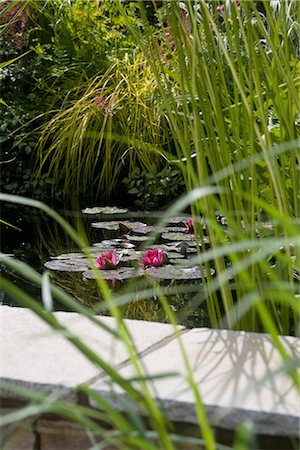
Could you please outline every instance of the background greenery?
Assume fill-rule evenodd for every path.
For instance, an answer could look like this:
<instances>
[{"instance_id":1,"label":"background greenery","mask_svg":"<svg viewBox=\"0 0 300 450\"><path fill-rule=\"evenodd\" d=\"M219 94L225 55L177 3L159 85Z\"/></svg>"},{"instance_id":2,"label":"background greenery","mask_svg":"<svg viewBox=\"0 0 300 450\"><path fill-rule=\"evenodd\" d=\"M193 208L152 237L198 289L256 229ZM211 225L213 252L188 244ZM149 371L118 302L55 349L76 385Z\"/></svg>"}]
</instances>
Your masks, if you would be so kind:
<instances>
[{"instance_id":1,"label":"background greenery","mask_svg":"<svg viewBox=\"0 0 300 450\"><path fill-rule=\"evenodd\" d=\"M128 26L128 22L137 24L145 35L156 30L152 24L149 29L142 25L138 3L125 2L125 15L120 15L118 2L108 0L104 1L76 0L72 2L56 0L36 2L29 0L25 2L5 1L6 9L2 9L1 22L5 27L1 33L1 55L3 61L29 51L24 57L1 70L1 79L3 98L7 105L1 108L1 131L2 190L9 193L30 195L43 200L70 203L72 197L80 198L84 207L84 202L105 201L113 196L115 187L120 185L124 176L130 176L136 166L143 170L150 167L150 163L155 163L158 171L170 166L160 154L171 147L169 128L157 93L155 81L140 50L138 50ZM150 20L154 21L154 9L149 1L143 4ZM172 189L166 191L166 201L172 197ZM104 97L103 105L97 104L97 97ZM124 202L131 198L124 195ZM155 206L161 206L160 202L154 202ZM147 184L143 184L143 190L147 189ZM150 207L149 201L144 206Z\"/></svg>"},{"instance_id":2,"label":"background greenery","mask_svg":"<svg viewBox=\"0 0 300 450\"><path fill-rule=\"evenodd\" d=\"M186 3L190 26L184 26L177 2L164 2L165 8L151 14L134 4L84 1L65 2L23 3L29 10L22 50L9 48L7 26L0 38L6 42L7 59L29 49L30 53L3 72L6 85L3 110L7 114L3 133L7 160L18 157L4 167L12 172L19 163L21 167L15 187L12 175L7 191L18 192L28 176L28 191L42 199L42 192L37 195L33 183L40 183L46 194L61 195L69 189L81 196L93 192L106 200L123 179L133 200L146 207L160 207L160 187L151 182L151 172L162 175L170 171L169 199L178 194L181 172L188 193L168 210L160 224L189 207L193 210L199 252L194 262L216 268L216 277L207 276L203 286L211 326L270 333L282 360L282 367L299 387L296 364L280 341L279 334L299 334L299 279L300 263L299 216L299 64L297 60L298 2L290 0L285 2L228 2L220 9L221 2ZM4 417L3 424L13 424L21 418L31 418L47 410L83 424L95 438L100 436L122 448L182 448L180 443L151 395L122 317L118 301L131 302L133 293L112 297L107 284L97 279L104 305L117 320L119 336L126 344L138 378L138 389L131 381L125 380L74 336L66 336L82 353L121 386L135 403L145 409L150 418L148 426L142 425L133 410L124 419L92 391L79 386L102 407L101 419L121 432L117 437L102 430L93 411L82 408L74 409L58 400L49 405L39 394L27 392L29 406L19 413ZM50 286L53 297L97 323L96 310L85 308L63 290L50 283L47 273L42 276L25 264L9 258L2 259L4 263L39 286ZM2 288L56 329L62 331L53 314L8 281L2 278ZM209 449L217 447L188 363L186 373L195 396L202 438L197 444ZM88 246L86 240L52 210L36 201L1 195L1 199L40 208L58 221L80 249ZM161 288L153 283L152 290L162 304L172 324L175 318ZM96 49L89 27L92 22L96 37L114 33ZM243 441L238 429L236 448L251 448L251 439ZM203 219L211 248L203 252L204 242ZM16 34L24 37L19 14ZM218 219L219 214L226 218L226 228ZM5 387L17 393L17 387ZM235 297L231 288L233 281L235 285ZM32 177L33 169L38 177Z\"/></svg>"}]
</instances>

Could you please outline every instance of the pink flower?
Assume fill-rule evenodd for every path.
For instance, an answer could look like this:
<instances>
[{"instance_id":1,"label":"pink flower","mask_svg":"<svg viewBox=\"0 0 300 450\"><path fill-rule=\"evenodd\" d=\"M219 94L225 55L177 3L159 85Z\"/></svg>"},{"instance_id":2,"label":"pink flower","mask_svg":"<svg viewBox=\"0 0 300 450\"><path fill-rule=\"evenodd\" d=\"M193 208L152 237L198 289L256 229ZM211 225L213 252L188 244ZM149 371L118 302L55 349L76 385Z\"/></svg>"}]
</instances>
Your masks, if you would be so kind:
<instances>
[{"instance_id":1,"label":"pink flower","mask_svg":"<svg viewBox=\"0 0 300 450\"><path fill-rule=\"evenodd\" d=\"M146 251L142 262L144 267L155 266L153 267L158 267L163 265L165 252L161 249L154 248L154 249Z\"/></svg>"},{"instance_id":2,"label":"pink flower","mask_svg":"<svg viewBox=\"0 0 300 450\"><path fill-rule=\"evenodd\" d=\"M185 232L185 233L190 234L194 234L194 223L193 219L189 219L185 224L186 229Z\"/></svg>"},{"instance_id":3,"label":"pink flower","mask_svg":"<svg viewBox=\"0 0 300 450\"><path fill-rule=\"evenodd\" d=\"M107 104L107 102L104 96L98 96L98 94L95 98L94 102L95 108L100 110L104 110Z\"/></svg>"},{"instance_id":4,"label":"pink flower","mask_svg":"<svg viewBox=\"0 0 300 450\"><path fill-rule=\"evenodd\" d=\"M107 107L106 109L105 107L105 113L107 117L111 117L113 115L113 111L112 108Z\"/></svg>"},{"instance_id":5,"label":"pink flower","mask_svg":"<svg viewBox=\"0 0 300 450\"><path fill-rule=\"evenodd\" d=\"M119 259L117 255L115 250L107 250L107 251L96 258L97 265L99 269L104 270L110 270L115 268L118 264L120 260Z\"/></svg>"},{"instance_id":6,"label":"pink flower","mask_svg":"<svg viewBox=\"0 0 300 450\"><path fill-rule=\"evenodd\" d=\"M220 4L222 5L218 5L216 9L217 14L220 16L222 16L224 12L225 8L224 4Z\"/></svg>"}]
</instances>

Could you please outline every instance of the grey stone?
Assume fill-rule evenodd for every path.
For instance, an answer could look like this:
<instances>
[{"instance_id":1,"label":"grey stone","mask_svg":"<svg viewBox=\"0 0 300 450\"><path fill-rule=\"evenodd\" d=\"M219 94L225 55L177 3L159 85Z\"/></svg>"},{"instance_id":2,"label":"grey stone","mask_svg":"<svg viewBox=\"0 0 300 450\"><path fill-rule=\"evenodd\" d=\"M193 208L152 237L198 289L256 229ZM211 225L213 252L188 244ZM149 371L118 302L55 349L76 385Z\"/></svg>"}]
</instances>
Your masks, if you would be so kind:
<instances>
[{"instance_id":1,"label":"grey stone","mask_svg":"<svg viewBox=\"0 0 300 450\"><path fill-rule=\"evenodd\" d=\"M71 395L71 400L74 400L72 389L78 385L103 375L103 371L92 363L62 335L50 329L50 327L32 312L24 308L0 306L2 332L0 376L2 380L46 392L55 391L65 398ZM127 349L122 342L107 331L99 327L86 318L76 313L62 312L56 312L55 316L70 332L78 337L107 363L115 367L125 362L129 358ZM126 325L136 347L137 353L144 352L173 334L173 327L169 325L133 320L124 320ZM99 321L113 330L117 330L116 319L109 317L99 317ZM2 392L2 398L7 395Z\"/></svg>"},{"instance_id":2,"label":"grey stone","mask_svg":"<svg viewBox=\"0 0 300 450\"><path fill-rule=\"evenodd\" d=\"M254 422L255 433L286 436L298 436L299 432L300 404L299 395L290 377L283 371L284 364L282 359L269 336L264 334L237 332L224 330L194 329L182 335L181 339L198 389L211 425L234 430L238 424L248 419ZM197 418L194 393L187 380L187 373L178 342L174 339L166 345L143 357L140 362L144 370L144 375L153 376L167 372L177 372L178 376L157 379L151 382L152 393L172 421L196 424ZM124 394L118 386L109 386L103 379L96 382L92 387L113 403L114 407L123 409L118 399ZM300 351L299 339L291 337L279 337L291 357L299 359ZM127 379L135 376L133 368L128 365L119 372Z\"/></svg>"}]
</instances>

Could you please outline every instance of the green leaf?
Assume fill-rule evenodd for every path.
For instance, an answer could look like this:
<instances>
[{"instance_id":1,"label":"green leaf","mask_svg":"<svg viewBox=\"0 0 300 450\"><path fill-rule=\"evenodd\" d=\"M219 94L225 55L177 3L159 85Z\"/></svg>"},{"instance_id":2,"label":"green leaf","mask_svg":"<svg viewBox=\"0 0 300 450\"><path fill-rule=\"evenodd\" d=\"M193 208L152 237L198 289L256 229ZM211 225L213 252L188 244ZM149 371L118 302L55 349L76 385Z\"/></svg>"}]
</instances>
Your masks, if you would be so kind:
<instances>
[{"instance_id":1,"label":"green leaf","mask_svg":"<svg viewBox=\"0 0 300 450\"><path fill-rule=\"evenodd\" d=\"M7 61L0 63L0 69L2 69L10 65L11 64L12 64L29 53L31 52L29 51L27 51L27 52L17 57Z\"/></svg>"},{"instance_id":2,"label":"green leaf","mask_svg":"<svg viewBox=\"0 0 300 450\"><path fill-rule=\"evenodd\" d=\"M129 190L128 193L131 194L138 194L140 192L137 188L133 188Z\"/></svg>"}]
</instances>

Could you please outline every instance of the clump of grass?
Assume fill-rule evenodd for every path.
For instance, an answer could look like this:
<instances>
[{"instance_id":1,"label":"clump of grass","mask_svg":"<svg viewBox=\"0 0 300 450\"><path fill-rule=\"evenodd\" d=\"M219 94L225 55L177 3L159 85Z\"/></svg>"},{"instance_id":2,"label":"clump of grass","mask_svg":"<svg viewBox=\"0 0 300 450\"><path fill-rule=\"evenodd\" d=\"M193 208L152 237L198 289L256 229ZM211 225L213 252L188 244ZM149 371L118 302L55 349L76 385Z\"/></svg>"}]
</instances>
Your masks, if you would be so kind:
<instances>
[{"instance_id":1,"label":"clump of grass","mask_svg":"<svg viewBox=\"0 0 300 450\"><path fill-rule=\"evenodd\" d=\"M255 2L229 2L220 17L214 6L201 2L186 3L191 27L189 31L181 19L178 4L171 1L168 12L168 33L164 35L167 43L170 29L173 41L174 61L178 62L169 71L154 38L151 45L145 41L137 28L132 30L143 51L155 76L170 124L179 163L183 172L188 190L201 186L217 185L220 194L195 201L192 206L195 217L204 216L208 223L208 232L212 250L212 259L217 272L217 280L208 278L206 288L212 326L226 326L248 330L265 330L265 324L259 313L260 309L269 311L279 333L287 334L297 328L298 315L295 296L299 288L295 279L299 265L299 250L297 242L299 215L299 159L297 135L297 122L299 77L294 52L295 48L291 30L295 31L292 10L294 2L289 3L289 9L283 6L271 9L269 2L264 2L264 12L258 11ZM228 227L225 235L216 219L216 212L226 218ZM237 304L229 284L230 280L234 280ZM272 232L263 225L267 220L273 225ZM225 256L219 252L223 246L229 246ZM203 232L198 229L199 242L203 241ZM217 288L221 293L221 305L216 293ZM227 270L228 260L233 269ZM263 250L268 241L268 249Z\"/></svg>"},{"instance_id":2,"label":"clump of grass","mask_svg":"<svg viewBox=\"0 0 300 450\"><path fill-rule=\"evenodd\" d=\"M220 17L203 2L196 2L201 23L197 22L193 4L187 3L191 25L191 36L182 24L177 2L170 2L169 23L174 43L174 65L171 71L162 59L156 40L146 43L138 29L132 29L137 41L149 58L148 62L160 95L176 147L178 163L182 169L189 193L167 212L162 224L172 215L191 205L195 216L205 218L211 246L210 250L199 252L196 261L207 266L213 262L217 272L215 278L208 276L204 286L212 326L257 331L265 331L271 335L285 367L299 388L299 378L293 369L295 363L283 347L278 334L287 334L292 330L299 335L299 300L295 294L299 292L299 267L300 243L298 230L299 222L299 157L296 122L297 109L299 105L297 90L299 80L293 54L294 50L286 9L271 10L269 3L265 2L265 14L258 12L255 3L243 1L239 10L234 2L230 4L230 16ZM134 402L146 410L151 420L151 430L144 428L134 410L124 419L91 390L83 388L84 392L99 403L104 414L100 417L121 432L117 435L104 432L96 422L100 415L82 407L74 408L56 401L51 405L33 393L27 393L28 398L40 404L37 408L28 407L23 412L6 417L3 423L12 423L45 411L56 412L84 425L95 436L102 436L122 448L184 448L185 443L176 444L168 424L151 395L118 307L118 299L111 297L106 283L99 279L98 284L105 301L118 322L118 335L126 344L130 358L139 380L138 388L121 376L56 322L53 315L5 280L1 282L5 290L66 336L86 357L109 375ZM195 395L199 424L204 440L197 444L210 449L217 448L203 405L183 348L180 343L179 348L184 358L187 378ZM38 202L13 198L1 194L2 199L39 207L56 219L82 249L87 243L55 213ZM63 291L52 285L51 292L62 302L96 322L92 312L77 303ZM8 259L6 263L40 285L45 286L49 281L21 263ZM154 284L153 288L173 324L174 318L161 289ZM216 219L216 212L227 219L226 231ZM199 226L196 230L199 243L204 241L203 231ZM235 282L236 300L231 289L230 280ZM18 388L10 387L16 393Z\"/></svg>"},{"instance_id":3,"label":"clump of grass","mask_svg":"<svg viewBox=\"0 0 300 450\"><path fill-rule=\"evenodd\" d=\"M170 144L167 121L162 108L156 85L155 78L143 57L138 56L132 59L118 60L112 64L104 75L96 77L78 90L77 100L70 103L66 100L62 107L44 127L39 140L37 156L37 174L46 173L53 178L55 185L63 180L65 194L91 191L96 195L101 192L101 199L108 199L120 181L120 173L129 175L137 165L143 168L149 168L164 152Z\"/></svg>"}]
</instances>

